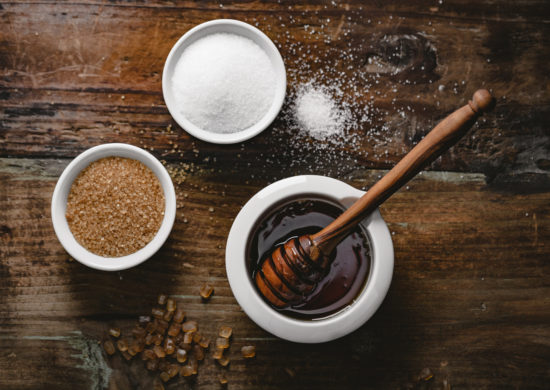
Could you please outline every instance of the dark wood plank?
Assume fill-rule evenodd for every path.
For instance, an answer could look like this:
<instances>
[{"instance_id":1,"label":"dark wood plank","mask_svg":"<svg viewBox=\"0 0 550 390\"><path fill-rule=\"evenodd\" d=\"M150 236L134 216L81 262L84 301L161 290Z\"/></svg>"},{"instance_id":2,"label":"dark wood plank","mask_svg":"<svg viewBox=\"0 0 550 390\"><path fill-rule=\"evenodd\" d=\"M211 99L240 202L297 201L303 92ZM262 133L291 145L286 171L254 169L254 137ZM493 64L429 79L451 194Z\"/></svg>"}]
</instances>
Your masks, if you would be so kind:
<instances>
[{"instance_id":1,"label":"dark wood plank","mask_svg":"<svg viewBox=\"0 0 550 390\"><path fill-rule=\"evenodd\" d=\"M355 0L343 3L316 0L299 3L253 1L220 3L207 1L98 2L0 1L0 388L112 389L151 388L153 378L138 360L128 363L118 355L109 359L98 344L110 325L129 331L139 315L148 313L159 291L174 295L205 333L213 337L220 323L235 328L229 370L223 370L207 357L194 384L179 379L166 388L218 388L218 375L224 371L234 389L380 389L411 388L542 389L548 388L550 349L550 262L550 108L548 61L550 54L549 6L542 0L479 2L469 0L371 3ZM479 122L470 135L381 207L393 235L397 263L389 295L372 320L351 335L330 343L304 346L281 341L257 327L238 306L227 283L224 265L225 241L233 219L248 198L273 180L297 174L325 174L365 189L397 161L443 116L463 104L480 86L490 88L498 99L497 110ZM50 199L57 177L72 158L89 147L108 142L125 142L144 147L166 163L176 185L179 206L175 227L165 246L151 260L131 270L112 273L93 271L71 260L55 238L49 217ZM277 43L287 67L289 97L280 116L268 130L244 144L219 146L195 140L173 122L162 99L161 76L165 58L178 37L196 24L222 16L254 23ZM343 142L317 144L291 127L292 95L300 83L315 79L325 84L340 80L344 98L358 118ZM239 347L245 344L256 344L259 356L249 363L239 358ZM216 286L213 298L205 305L197 294L204 281ZM427 367L436 375L430 382L416 384L411 378Z\"/></svg>"},{"instance_id":2,"label":"dark wood plank","mask_svg":"<svg viewBox=\"0 0 550 390\"><path fill-rule=\"evenodd\" d=\"M339 157L341 152L353 162L376 168L387 168L396 162L443 116L465 102L478 87L489 87L500 100L496 113L481 123L480 130L465 140L435 165L436 169L482 172L496 182L529 184L522 174L533 176L548 188L548 129L543 124L550 120L548 80L545 64L550 54L550 30L540 10L547 9L546 2L526 2L491 6L461 1L437 5L427 2L412 6L405 2L386 7L355 2L340 6L318 3L303 6L254 2L220 5L205 2L174 5L170 3L80 3L50 4L6 3L2 11L2 45L0 49L2 97L0 109L3 114L1 138L3 156L72 156L97 143L118 141L151 147L169 159L193 160L190 151L196 148L226 165L239 150L247 161L255 161L267 155L297 154L304 149L311 153L307 138L303 143L292 143L293 135L284 114L262 135L241 146L217 146L193 140L172 121L164 105L161 92L161 77L164 61L171 47L183 33L198 23L218 17L232 17L258 25L278 44L287 66L289 93L301 82L316 78L325 84L337 79L342 81L345 99L354 106L356 118L361 118L366 107L369 111L352 132L356 143L338 147L331 163L318 168L319 173L327 173L347 161ZM284 157L273 161L274 165L303 172L311 163ZM293 100L289 98L284 110L289 114ZM172 152L174 143L179 146L178 152ZM174 133L165 131L170 124Z\"/></svg>"},{"instance_id":3,"label":"dark wood plank","mask_svg":"<svg viewBox=\"0 0 550 390\"><path fill-rule=\"evenodd\" d=\"M69 389L79 382L91 388L106 380L112 388L147 388L152 380L140 361L129 364L118 356L108 359L97 345L110 325L129 331L139 315L148 313L159 291L174 294L191 318L198 319L202 331L213 336L222 322L234 326L233 360L227 374L233 388L358 388L393 388L406 386L410 376L429 366L435 374L434 389L446 380L456 388L543 388L547 377L547 359L550 355L548 315L550 286L545 276L550 270L548 247L550 237L549 194L512 195L490 190L482 175L438 172L424 173L383 205L382 212L392 231L396 253L395 274L389 296L375 317L352 335L331 343L306 347L278 340L255 326L237 306L225 278L224 245L231 222L245 199L266 184L258 180L247 185L228 184L226 175L198 169L176 188L180 202L175 229L163 249L143 265L127 271L112 273L94 271L70 261L54 237L49 218L49 199L57 177L67 160L1 159L1 179L11 191L2 191L0 203L3 236L1 341L3 354L1 385L11 388L35 387L42 384ZM221 369L208 358L201 368L196 384L200 388L214 387ZM256 344L259 357L249 364L238 358L238 347L248 343ZM358 171L353 174L361 178L350 183L356 186L371 185L383 171ZM206 281L215 285L215 294L209 303L202 303L197 290ZM18 371L29 366L36 368L22 377Z\"/></svg>"}]
</instances>

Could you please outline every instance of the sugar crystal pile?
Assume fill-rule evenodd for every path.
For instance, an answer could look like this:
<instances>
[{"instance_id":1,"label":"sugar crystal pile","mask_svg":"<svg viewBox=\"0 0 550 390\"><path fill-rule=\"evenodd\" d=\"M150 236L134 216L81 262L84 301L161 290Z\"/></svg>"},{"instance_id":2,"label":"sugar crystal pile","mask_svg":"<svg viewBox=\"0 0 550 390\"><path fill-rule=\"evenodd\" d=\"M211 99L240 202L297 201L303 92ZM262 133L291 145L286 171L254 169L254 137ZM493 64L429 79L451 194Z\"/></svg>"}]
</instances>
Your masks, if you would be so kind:
<instances>
[{"instance_id":1,"label":"sugar crystal pile","mask_svg":"<svg viewBox=\"0 0 550 390\"><path fill-rule=\"evenodd\" d=\"M194 42L186 48L177 63L172 79L172 90L180 111L192 124L204 130L216 133L233 133L241 131L259 122L268 111L274 99L275 72L268 56L263 49L250 39L236 34L222 33L215 33L202 38Z\"/></svg>"},{"instance_id":2,"label":"sugar crystal pile","mask_svg":"<svg viewBox=\"0 0 550 390\"><path fill-rule=\"evenodd\" d=\"M346 125L350 120L350 115L349 110L343 108L336 102L327 88L310 83L299 86L296 96L294 106L294 112L296 123L313 138L319 140L323 140L333 136L342 136Z\"/></svg>"}]
</instances>

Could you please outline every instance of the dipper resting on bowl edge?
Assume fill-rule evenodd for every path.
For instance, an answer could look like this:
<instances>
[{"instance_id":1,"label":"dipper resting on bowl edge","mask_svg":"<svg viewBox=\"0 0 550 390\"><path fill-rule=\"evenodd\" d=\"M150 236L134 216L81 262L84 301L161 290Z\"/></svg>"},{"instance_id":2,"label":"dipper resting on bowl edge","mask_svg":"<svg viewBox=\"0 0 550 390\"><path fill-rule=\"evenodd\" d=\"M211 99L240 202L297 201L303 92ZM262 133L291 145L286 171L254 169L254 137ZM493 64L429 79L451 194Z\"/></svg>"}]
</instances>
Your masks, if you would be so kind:
<instances>
[{"instance_id":1,"label":"dipper resting on bowl edge","mask_svg":"<svg viewBox=\"0 0 550 390\"><path fill-rule=\"evenodd\" d=\"M487 90L482 89L475 92L471 101L448 116L429 133L389 172L348 209L320 232L314 234L291 238L276 248L262 260L254 276L254 281L261 295L274 307L279 309L302 303L329 271L331 263L331 253L339 242L343 240L355 226L419 172L423 168L457 142L471 127L479 116L493 108L495 100Z\"/></svg>"}]
</instances>

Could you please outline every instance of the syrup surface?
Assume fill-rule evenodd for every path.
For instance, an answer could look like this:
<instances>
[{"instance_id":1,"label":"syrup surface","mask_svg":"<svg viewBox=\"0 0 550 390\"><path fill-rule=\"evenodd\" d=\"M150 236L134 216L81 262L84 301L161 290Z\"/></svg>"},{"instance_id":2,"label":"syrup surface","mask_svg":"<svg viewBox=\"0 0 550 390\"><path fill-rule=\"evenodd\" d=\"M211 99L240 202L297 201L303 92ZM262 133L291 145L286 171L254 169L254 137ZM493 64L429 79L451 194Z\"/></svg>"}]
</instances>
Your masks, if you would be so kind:
<instances>
[{"instance_id":1,"label":"syrup surface","mask_svg":"<svg viewBox=\"0 0 550 390\"><path fill-rule=\"evenodd\" d=\"M367 236L358 225L336 248L332 256L334 257L327 275L301 303L284 309L275 309L289 316L302 319L320 319L338 312L351 304L361 291L366 281L370 267L370 256ZM262 217L253 233L247 249L247 258L250 275L253 281L255 274L261 264L261 260L270 254L276 246L282 244L291 237L317 233L329 224L345 210L328 200L315 200L298 200L278 206Z\"/></svg>"}]
</instances>

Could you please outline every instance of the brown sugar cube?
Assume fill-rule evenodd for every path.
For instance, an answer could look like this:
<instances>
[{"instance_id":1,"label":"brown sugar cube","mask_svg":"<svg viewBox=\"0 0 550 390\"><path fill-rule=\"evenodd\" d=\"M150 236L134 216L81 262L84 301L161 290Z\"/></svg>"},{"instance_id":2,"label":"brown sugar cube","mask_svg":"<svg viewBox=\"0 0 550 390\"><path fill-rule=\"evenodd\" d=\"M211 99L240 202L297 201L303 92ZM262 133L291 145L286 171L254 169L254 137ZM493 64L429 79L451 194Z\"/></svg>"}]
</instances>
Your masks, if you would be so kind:
<instances>
[{"instance_id":1,"label":"brown sugar cube","mask_svg":"<svg viewBox=\"0 0 550 390\"><path fill-rule=\"evenodd\" d=\"M124 339L120 339L118 340L117 341L117 348L122 352L127 351L128 347L128 344L126 340Z\"/></svg>"},{"instance_id":2,"label":"brown sugar cube","mask_svg":"<svg viewBox=\"0 0 550 390\"><path fill-rule=\"evenodd\" d=\"M176 310L176 304L174 300L170 298L168 298L166 302L166 310L172 312Z\"/></svg>"},{"instance_id":3,"label":"brown sugar cube","mask_svg":"<svg viewBox=\"0 0 550 390\"><path fill-rule=\"evenodd\" d=\"M198 361L194 355L190 355L192 356L188 356L188 365L190 365L193 369L194 373L197 374L198 372Z\"/></svg>"},{"instance_id":4,"label":"brown sugar cube","mask_svg":"<svg viewBox=\"0 0 550 390\"><path fill-rule=\"evenodd\" d=\"M106 340L103 344L104 349L108 355L113 355L116 351L115 347L112 341L110 340Z\"/></svg>"},{"instance_id":5,"label":"brown sugar cube","mask_svg":"<svg viewBox=\"0 0 550 390\"><path fill-rule=\"evenodd\" d=\"M198 325L196 321L187 321L182 324L182 331L187 333L188 332L194 332L198 330Z\"/></svg>"},{"instance_id":6,"label":"brown sugar cube","mask_svg":"<svg viewBox=\"0 0 550 390\"><path fill-rule=\"evenodd\" d=\"M167 371L170 377L171 378L175 377L179 372L180 371L180 367L179 365L174 363L169 366L168 371Z\"/></svg>"},{"instance_id":7,"label":"brown sugar cube","mask_svg":"<svg viewBox=\"0 0 550 390\"><path fill-rule=\"evenodd\" d=\"M213 287L206 283L200 288L200 295L204 300L208 300L211 296L214 290Z\"/></svg>"},{"instance_id":8,"label":"brown sugar cube","mask_svg":"<svg viewBox=\"0 0 550 390\"><path fill-rule=\"evenodd\" d=\"M189 377L193 375L194 375L194 368L191 366L187 364L183 366L182 367L180 371L180 376L185 377Z\"/></svg>"},{"instance_id":9,"label":"brown sugar cube","mask_svg":"<svg viewBox=\"0 0 550 390\"><path fill-rule=\"evenodd\" d=\"M172 323L168 329L167 335L174 337L179 335L181 331L181 327L180 324L176 323Z\"/></svg>"},{"instance_id":10,"label":"brown sugar cube","mask_svg":"<svg viewBox=\"0 0 550 390\"><path fill-rule=\"evenodd\" d=\"M170 322L163 319L159 319L158 322L157 326L164 329L165 330L167 330L170 324Z\"/></svg>"},{"instance_id":11,"label":"brown sugar cube","mask_svg":"<svg viewBox=\"0 0 550 390\"><path fill-rule=\"evenodd\" d=\"M199 361L200 361L204 360L205 354L203 349L198 345L194 345L193 348L193 354L195 358Z\"/></svg>"},{"instance_id":12,"label":"brown sugar cube","mask_svg":"<svg viewBox=\"0 0 550 390\"><path fill-rule=\"evenodd\" d=\"M152 316L158 319L162 319L165 313L165 310L160 308L154 307L151 312Z\"/></svg>"},{"instance_id":13,"label":"brown sugar cube","mask_svg":"<svg viewBox=\"0 0 550 390\"><path fill-rule=\"evenodd\" d=\"M247 345L248 346L243 346L241 349L241 353L244 359L245 358L251 358L255 357L256 351L255 346Z\"/></svg>"},{"instance_id":14,"label":"brown sugar cube","mask_svg":"<svg viewBox=\"0 0 550 390\"><path fill-rule=\"evenodd\" d=\"M210 340L207 338L203 336L198 343L202 348L207 349L208 349L210 344Z\"/></svg>"},{"instance_id":15,"label":"brown sugar cube","mask_svg":"<svg viewBox=\"0 0 550 390\"><path fill-rule=\"evenodd\" d=\"M154 353L155 353L158 358L164 358L166 355L164 348L163 348L159 345L155 345L153 348Z\"/></svg>"},{"instance_id":16,"label":"brown sugar cube","mask_svg":"<svg viewBox=\"0 0 550 390\"><path fill-rule=\"evenodd\" d=\"M156 358L156 354L155 356L155 359L148 360L146 364L146 366L147 370L151 371L155 371L158 369L159 359Z\"/></svg>"},{"instance_id":17,"label":"brown sugar cube","mask_svg":"<svg viewBox=\"0 0 550 390\"><path fill-rule=\"evenodd\" d=\"M118 338L120 336L120 332L121 333L119 328L110 328L109 331L109 335L114 336L112 337Z\"/></svg>"},{"instance_id":18,"label":"brown sugar cube","mask_svg":"<svg viewBox=\"0 0 550 390\"><path fill-rule=\"evenodd\" d=\"M168 321L166 322L170 322L171 321L174 314L174 312L172 311L166 311L165 316L164 314L163 320Z\"/></svg>"},{"instance_id":19,"label":"brown sugar cube","mask_svg":"<svg viewBox=\"0 0 550 390\"><path fill-rule=\"evenodd\" d=\"M160 373L160 379L164 382L166 382L171 379L170 374L164 371Z\"/></svg>"},{"instance_id":20,"label":"brown sugar cube","mask_svg":"<svg viewBox=\"0 0 550 390\"><path fill-rule=\"evenodd\" d=\"M185 317L185 313L183 309L177 308L175 312L174 311L173 321L177 323L182 323Z\"/></svg>"},{"instance_id":21,"label":"brown sugar cube","mask_svg":"<svg viewBox=\"0 0 550 390\"><path fill-rule=\"evenodd\" d=\"M144 327L149 323L151 322L151 317L149 316L139 316L138 321L139 325Z\"/></svg>"},{"instance_id":22,"label":"brown sugar cube","mask_svg":"<svg viewBox=\"0 0 550 390\"><path fill-rule=\"evenodd\" d=\"M216 343L216 348L220 349L224 349L229 348L229 346L230 344L228 339L223 337L218 337L216 340L215 345Z\"/></svg>"},{"instance_id":23,"label":"brown sugar cube","mask_svg":"<svg viewBox=\"0 0 550 390\"><path fill-rule=\"evenodd\" d=\"M167 295L163 294L160 294L158 297L157 301L159 305L163 306L166 303L167 299Z\"/></svg>"},{"instance_id":24,"label":"brown sugar cube","mask_svg":"<svg viewBox=\"0 0 550 390\"><path fill-rule=\"evenodd\" d=\"M223 353L224 349L216 348L213 353L213 359L217 360L223 357Z\"/></svg>"},{"instance_id":25,"label":"brown sugar cube","mask_svg":"<svg viewBox=\"0 0 550 390\"><path fill-rule=\"evenodd\" d=\"M169 327L169 323L166 321L162 319L158 319L157 322L156 328L157 326L156 332L160 334L164 334L168 328Z\"/></svg>"},{"instance_id":26,"label":"brown sugar cube","mask_svg":"<svg viewBox=\"0 0 550 390\"><path fill-rule=\"evenodd\" d=\"M154 337L153 341L154 345L158 346L162 344L164 338L163 337L161 334L155 334Z\"/></svg>"},{"instance_id":27,"label":"brown sugar cube","mask_svg":"<svg viewBox=\"0 0 550 390\"><path fill-rule=\"evenodd\" d=\"M157 357L155 353L152 349L145 349L142 353L142 358L143 356L144 360L153 360L157 358Z\"/></svg>"},{"instance_id":28,"label":"brown sugar cube","mask_svg":"<svg viewBox=\"0 0 550 390\"><path fill-rule=\"evenodd\" d=\"M195 332L188 332L184 334L183 343L186 344L192 344L194 335Z\"/></svg>"},{"instance_id":29,"label":"brown sugar cube","mask_svg":"<svg viewBox=\"0 0 550 390\"><path fill-rule=\"evenodd\" d=\"M187 351L181 348L178 348L176 351L176 358L179 363L184 363L187 359Z\"/></svg>"},{"instance_id":30,"label":"brown sugar cube","mask_svg":"<svg viewBox=\"0 0 550 390\"><path fill-rule=\"evenodd\" d=\"M152 344L154 339L154 335L150 333L149 333L145 336L144 341L146 345L150 345Z\"/></svg>"},{"instance_id":31,"label":"brown sugar cube","mask_svg":"<svg viewBox=\"0 0 550 390\"><path fill-rule=\"evenodd\" d=\"M182 332L180 332L174 337L174 341L176 345L180 345L183 341L184 337L184 333Z\"/></svg>"},{"instance_id":32,"label":"brown sugar cube","mask_svg":"<svg viewBox=\"0 0 550 390\"><path fill-rule=\"evenodd\" d=\"M154 333L156 329L156 326L157 322L153 321L146 324L145 328L148 333Z\"/></svg>"},{"instance_id":33,"label":"brown sugar cube","mask_svg":"<svg viewBox=\"0 0 550 390\"><path fill-rule=\"evenodd\" d=\"M173 339L169 337L165 339L164 346L164 350L167 355L170 355L174 353L175 349L175 344Z\"/></svg>"},{"instance_id":34,"label":"brown sugar cube","mask_svg":"<svg viewBox=\"0 0 550 390\"><path fill-rule=\"evenodd\" d=\"M231 337L232 333L232 328L228 326L221 326L219 330L218 336L229 339Z\"/></svg>"},{"instance_id":35,"label":"brown sugar cube","mask_svg":"<svg viewBox=\"0 0 550 390\"><path fill-rule=\"evenodd\" d=\"M221 366L226 367L230 362L229 358L225 356L222 356L221 358L216 361L221 365Z\"/></svg>"},{"instance_id":36,"label":"brown sugar cube","mask_svg":"<svg viewBox=\"0 0 550 390\"><path fill-rule=\"evenodd\" d=\"M223 386L227 385L228 381L226 377L224 376L226 375L221 375L219 378L219 383Z\"/></svg>"},{"instance_id":37,"label":"brown sugar cube","mask_svg":"<svg viewBox=\"0 0 550 390\"><path fill-rule=\"evenodd\" d=\"M202 335L198 331L193 333L193 342L198 343L202 337Z\"/></svg>"},{"instance_id":38,"label":"brown sugar cube","mask_svg":"<svg viewBox=\"0 0 550 390\"><path fill-rule=\"evenodd\" d=\"M132 329L132 335L137 339L144 339L144 338L147 333L147 331L143 328L139 326L137 326Z\"/></svg>"},{"instance_id":39,"label":"brown sugar cube","mask_svg":"<svg viewBox=\"0 0 550 390\"><path fill-rule=\"evenodd\" d=\"M135 345L133 344L128 347L127 351L131 356L135 356L138 352L138 351Z\"/></svg>"},{"instance_id":40,"label":"brown sugar cube","mask_svg":"<svg viewBox=\"0 0 550 390\"><path fill-rule=\"evenodd\" d=\"M138 353L142 351L143 351L145 345L143 344L145 343L140 340L134 340L130 345L128 348L128 352L134 356Z\"/></svg>"},{"instance_id":41,"label":"brown sugar cube","mask_svg":"<svg viewBox=\"0 0 550 390\"><path fill-rule=\"evenodd\" d=\"M129 353L128 352L126 349L125 351L121 351L121 353L125 359L129 361L130 360L134 357Z\"/></svg>"}]
</instances>

